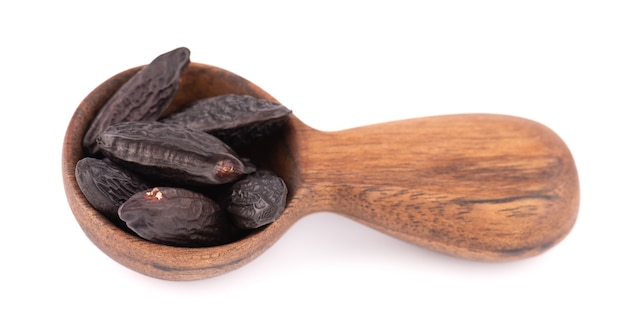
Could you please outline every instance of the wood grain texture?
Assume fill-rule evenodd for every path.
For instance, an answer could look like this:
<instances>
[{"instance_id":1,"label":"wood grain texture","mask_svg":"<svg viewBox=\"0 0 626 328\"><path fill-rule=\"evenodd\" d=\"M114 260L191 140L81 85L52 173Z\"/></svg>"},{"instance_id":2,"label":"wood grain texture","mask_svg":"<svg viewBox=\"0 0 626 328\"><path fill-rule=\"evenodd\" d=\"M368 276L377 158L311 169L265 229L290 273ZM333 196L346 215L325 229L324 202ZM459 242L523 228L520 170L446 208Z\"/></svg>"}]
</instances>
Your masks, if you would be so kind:
<instances>
[{"instance_id":1,"label":"wood grain texture","mask_svg":"<svg viewBox=\"0 0 626 328\"><path fill-rule=\"evenodd\" d=\"M555 133L539 123L511 116L476 114L429 117L380 124L335 132L318 132L292 116L280 134L265 143L243 152L261 167L272 169L286 181L289 191L286 209L277 221L239 241L222 246L202 248L181 248L155 244L131 235L119 229L91 207L78 188L74 174L75 163L82 157L81 140L96 112L112 94L140 68L135 68L116 75L95 89L78 107L68 126L63 147L63 180L69 204L80 226L92 242L113 259L131 269L156 278L171 280L195 280L219 275L240 267L262 254L304 215L319 211L332 211L405 241L443 253L469 259L495 261L518 259L539 254L553 246L565 237L575 223L579 201L579 186L575 164L567 147ZM274 101L273 97L252 83L230 72L208 65L191 63L183 75L180 88L168 112L172 112L198 99L227 93L246 94Z\"/></svg>"},{"instance_id":2,"label":"wood grain texture","mask_svg":"<svg viewBox=\"0 0 626 328\"><path fill-rule=\"evenodd\" d=\"M428 248L460 257L482 260L506 260L527 257L544 251L562 239L571 229L576 219L579 193L577 175L573 160L565 144L549 129L535 122L510 116L473 114L432 117L393 122L332 133L322 133L301 128L299 161L301 185L306 186L315 201L315 209L340 213L388 234Z\"/></svg>"}]
</instances>

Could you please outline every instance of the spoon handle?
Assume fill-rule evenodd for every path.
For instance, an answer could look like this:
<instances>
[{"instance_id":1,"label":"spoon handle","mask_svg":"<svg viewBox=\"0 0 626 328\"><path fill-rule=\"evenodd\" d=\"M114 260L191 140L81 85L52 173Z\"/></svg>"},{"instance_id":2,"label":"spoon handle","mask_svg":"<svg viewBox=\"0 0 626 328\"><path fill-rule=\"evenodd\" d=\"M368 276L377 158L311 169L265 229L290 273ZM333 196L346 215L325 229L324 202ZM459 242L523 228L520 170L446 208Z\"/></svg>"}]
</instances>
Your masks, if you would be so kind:
<instances>
[{"instance_id":1,"label":"spoon handle","mask_svg":"<svg viewBox=\"0 0 626 328\"><path fill-rule=\"evenodd\" d=\"M576 220L579 202L579 184L574 160L566 145L553 131L538 123L517 117L485 114L465 114L412 119L362 127L336 132L308 132L300 148L300 185L309 191L307 196L314 209L339 213L397 238L437 251L464 258L494 261L518 259L538 254L553 246L567 235Z\"/></svg>"}]
</instances>

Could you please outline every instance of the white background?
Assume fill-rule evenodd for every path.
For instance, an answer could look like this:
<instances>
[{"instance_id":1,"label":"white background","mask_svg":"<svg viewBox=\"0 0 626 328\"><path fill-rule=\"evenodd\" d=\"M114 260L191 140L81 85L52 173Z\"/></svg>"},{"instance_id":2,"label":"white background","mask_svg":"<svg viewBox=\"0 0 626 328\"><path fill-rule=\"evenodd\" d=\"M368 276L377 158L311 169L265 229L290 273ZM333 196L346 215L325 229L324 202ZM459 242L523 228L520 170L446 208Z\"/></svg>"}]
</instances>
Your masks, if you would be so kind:
<instances>
[{"instance_id":1,"label":"white background","mask_svg":"<svg viewBox=\"0 0 626 328\"><path fill-rule=\"evenodd\" d=\"M179 1L134 2L130 1L85 2L51 1L24 1L17 5L0 4L0 84L2 113L0 135L3 169L0 191L2 211L0 242L0 327L45 326L226 327L230 326L319 327L403 326L562 327L579 323L581 327L625 327L626 286L624 188L625 176L623 112L626 108L626 9L623 1L332 1L299 2ZM67 204L61 180L61 146L66 127L77 105L95 86L122 70L150 62L155 56L179 46L189 47L193 61L224 67L256 83L294 111L300 119L319 130L334 130L407 118L456 113L481 112L517 115L538 121L552 128L568 144L578 165L582 194L578 221L568 237L547 253L527 260L497 264L458 260L403 243L330 212L305 216L264 254L244 267L221 276L194 282L171 282L150 278L125 268L102 253L82 233Z\"/></svg>"}]
</instances>

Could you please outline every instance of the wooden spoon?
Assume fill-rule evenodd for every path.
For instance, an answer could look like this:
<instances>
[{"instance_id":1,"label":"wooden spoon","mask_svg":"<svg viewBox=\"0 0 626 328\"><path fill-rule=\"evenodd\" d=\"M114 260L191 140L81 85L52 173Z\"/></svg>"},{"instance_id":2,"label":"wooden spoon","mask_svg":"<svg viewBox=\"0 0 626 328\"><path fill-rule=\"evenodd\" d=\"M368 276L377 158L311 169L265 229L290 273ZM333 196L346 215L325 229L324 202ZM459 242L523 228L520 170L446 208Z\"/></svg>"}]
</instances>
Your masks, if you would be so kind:
<instances>
[{"instance_id":1,"label":"wooden spoon","mask_svg":"<svg viewBox=\"0 0 626 328\"><path fill-rule=\"evenodd\" d=\"M405 241L436 251L463 258L490 261L514 260L536 255L552 247L566 236L575 223L579 202L579 183L574 161L567 147L555 133L539 123L511 116L475 114L426 117L373 125L335 132L322 132L308 127L294 115L278 136L247 153L259 166L269 168L285 179L289 189L287 207L277 221L234 243L208 248L183 248L160 245L143 240L119 229L91 207L78 188L74 174L76 162L82 157L81 140L96 112L113 93L141 67L137 67L116 75L99 86L84 99L71 119L64 139L62 165L64 186L70 207L84 232L95 245L119 263L146 275L167 280L195 280L219 275L240 267L257 257L275 242L301 217L317 211L335 212ZM273 97L252 83L232 73L213 66L191 63L183 75L180 88L170 109L175 110L198 99L227 93L246 94L275 101Z\"/></svg>"}]
</instances>

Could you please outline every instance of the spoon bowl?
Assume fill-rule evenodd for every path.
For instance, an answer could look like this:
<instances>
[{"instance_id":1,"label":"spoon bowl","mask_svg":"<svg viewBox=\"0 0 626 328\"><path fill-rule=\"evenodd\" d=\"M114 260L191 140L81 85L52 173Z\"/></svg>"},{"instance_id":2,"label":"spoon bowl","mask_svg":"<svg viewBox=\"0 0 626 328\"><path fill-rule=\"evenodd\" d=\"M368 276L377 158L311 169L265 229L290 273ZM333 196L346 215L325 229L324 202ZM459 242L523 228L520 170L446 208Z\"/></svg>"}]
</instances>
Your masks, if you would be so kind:
<instances>
[{"instance_id":1,"label":"spoon bowl","mask_svg":"<svg viewBox=\"0 0 626 328\"><path fill-rule=\"evenodd\" d=\"M317 211L332 211L405 241L449 255L475 260L502 261L519 259L539 254L555 245L566 236L575 223L579 201L579 187L576 167L568 148L554 132L540 124L526 119L502 115L470 114L417 118L333 132L322 132L308 126L293 115L276 135L251 149L243 149L242 153L260 167L270 169L284 179L289 191L286 208L279 219L235 242L214 247L190 248L168 246L149 242L118 228L90 205L78 187L74 172L77 161L84 157L81 145L82 139L96 113L113 93L142 67L136 67L117 74L97 87L81 102L70 121L63 144L62 171L64 186L69 205L82 230L95 245L114 260L131 269L152 277L169 280L195 280L216 276L238 268L256 258L271 246L301 217ZM277 102L270 94L240 76L217 67L191 62L183 74L180 86L167 113L171 113L199 99L225 94L244 94Z\"/></svg>"}]
</instances>

